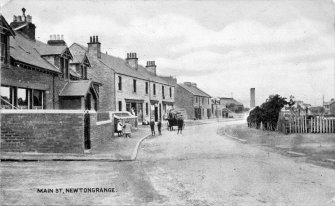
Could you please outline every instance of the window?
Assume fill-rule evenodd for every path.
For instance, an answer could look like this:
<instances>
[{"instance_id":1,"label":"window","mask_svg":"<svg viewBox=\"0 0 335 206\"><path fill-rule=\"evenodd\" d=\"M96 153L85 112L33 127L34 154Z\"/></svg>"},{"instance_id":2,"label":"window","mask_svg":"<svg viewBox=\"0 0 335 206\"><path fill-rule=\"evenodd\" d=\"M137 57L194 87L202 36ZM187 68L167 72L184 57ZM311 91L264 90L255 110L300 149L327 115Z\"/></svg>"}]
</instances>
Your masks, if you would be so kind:
<instances>
[{"instance_id":1,"label":"window","mask_svg":"<svg viewBox=\"0 0 335 206\"><path fill-rule=\"evenodd\" d=\"M136 81L137 80L133 79L133 92L136 93Z\"/></svg>"},{"instance_id":2,"label":"window","mask_svg":"<svg viewBox=\"0 0 335 206\"><path fill-rule=\"evenodd\" d=\"M39 90L33 90L33 107L38 107L42 109L43 107L43 91Z\"/></svg>"},{"instance_id":3,"label":"window","mask_svg":"<svg viewBox=\"0 0 335 206\"><path fill-rule=\"evenodd\" d=\"M209 101L210 101L208 97L208 103L209 105Z\"/></svg>"},{"instance_id":4,"label":"window","mask_svg":"<svg viewBox=\"0 0 335 206\"><path fill-rule=\"evenodd\" d=\"M204 97L202 97L202 104L204 104Z\"/></svg>"},{"instance_id":5,"label":"window","mask_svg":"<svg viewBox=\"0 0 335 206\"><path fill-rule=\"evenodd\" d=\"M81 65L81 78L85 80L87 79L87 67L85 65Z\"/></svg>"},{"instance_id":6,"label":"window","mask_svg":"<svg viewBox=\"0 0 335 206\"><path fill-rule=\"evenodd\" d=\"M69 59L65 59L64 61L65 67L65 77L63 78L68 79L69 79Z\"/></svg>"},{"instance_id":7,"label":"window","mask_svg":"<svg viewBox=\"0 0 335 206\"><path fill-rule=\"evenodd\" d=\"M195 97L196 103L198 103L198 97L197 96Z\"/></svg>"},{"instance_id":8,"label":"window","mask_svg":"<svg viewBox=\"0 0 335 206\"><path fill-rule=\"evenodd\" d=\"M164 86L162 84L162 95L163 99L165 99L165 95L164 92L165 94L164 90Z\"/></svg>"},{"instance_id":9,"label":"window","mask_svg":"<svg viewBox=\"0 0 335 206\"><path fill-rule=\"evenodd\" d=\"M64 58L62 57L60 57L60 70L62 74L63 77L65 77L64 71L65 63Z\"/></svg>"},{"instance_id":10,"label":"window","mask_svg":"<svg viewBox=\"0 0 335 206\"><path fill-rule=\"evenodd\" d=\"M122 77L120 76L118 76L118 90L121 91L122 89Z\"/></svg>"},{"instance_id":11,"label":"window","mask_svg":"<svg viewBox=\"0 0 335 206\"><path fill-rule=\"evenodd\" d=\"M19 88L17 90L17 106L22 109L28 109L30 106L29 102L30 96L30 91L29 89Z\"/></svg>"},{"instance_id":12,"label":"window","mask_svg":"<svg viewBox=\"0 0 335 206\"><path fill-rule=\"evenodd\" d=\"M169 95L171 99L172 97L172 88L170 86L169 91Z\"/></svg>"},{"instance_id":13,"label":"window","mask_svg":"<svg viewBox=\"0 0 335 206\"><path fill-rule=\"evenodd\" d=\"M0 108L7 109L12 109L14 104L13 97L13 88L4 86L1 86L1 104Z\"/></svg>"},{"instance_id":14,"label":"window","mask_svg":"<svg viewBox=\"0 0 335 206\"><path fill-rule=\"evenodd\" d=\"M157 85L153 84L153 95L156 95L156 86Z\"/></svg>"},{"instance_id":15,"label":"window","mask_svg":"<svg viewBox=\"0 0 335 206\"><path fill-rule=\"evenodd\" d=\"M147 102L146 105L146 115L148 115L148 112L149 108L147 107L149 107Z\"/></svg>"},{"instance_id":16,"label":"window","mask_svg":"<svg viewBox=\"0 0 335 206\"><path fill-rule=\"evenodd\" d=\"M145 91L147 95L148 93L148 82L146 82L145 85Z\"/></svg>"},{"instance_id":17,"label":"window","mask_svg":"<svg viewBox=\"0 0 335 206\"><path fill-rule=\"evenodd\" d=\"M122 111L122 101L119 101L118 103L118 107L119 111Z\"/></svg>"},{"instance_id":18,"label":"window","mask_svg":"<svg viewBox=\"0 0 335 206\"><path fill-rule=\"evenodd\" d=\"M7 63L7 56L8 58L7 50L8 52L7 47L8 47L7 36L3 34L1 34L1 44L0 53L1 51L0 58L1 58L0 61L4 63Z\"/></svg>"}]
</instances>

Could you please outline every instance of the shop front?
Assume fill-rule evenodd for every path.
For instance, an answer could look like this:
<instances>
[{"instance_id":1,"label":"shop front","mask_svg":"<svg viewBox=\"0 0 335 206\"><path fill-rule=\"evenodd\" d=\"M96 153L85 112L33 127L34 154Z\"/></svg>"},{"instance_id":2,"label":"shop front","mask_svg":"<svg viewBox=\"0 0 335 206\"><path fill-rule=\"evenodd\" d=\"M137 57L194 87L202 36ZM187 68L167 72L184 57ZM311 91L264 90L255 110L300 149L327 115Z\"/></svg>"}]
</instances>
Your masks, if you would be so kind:
<instances>
[{"instance_id":1,"label":"shop front","mask_svg":"<svg viewBox=\"0 0 335 206\"><path fill-rule=\"evenodd\" d=\"M143 106L144 100L132 99L125 99L126 105L126 111L130 112L133 116L134 115L138 117L138 122L143 122Z\"/></svg>"}]
</instances>

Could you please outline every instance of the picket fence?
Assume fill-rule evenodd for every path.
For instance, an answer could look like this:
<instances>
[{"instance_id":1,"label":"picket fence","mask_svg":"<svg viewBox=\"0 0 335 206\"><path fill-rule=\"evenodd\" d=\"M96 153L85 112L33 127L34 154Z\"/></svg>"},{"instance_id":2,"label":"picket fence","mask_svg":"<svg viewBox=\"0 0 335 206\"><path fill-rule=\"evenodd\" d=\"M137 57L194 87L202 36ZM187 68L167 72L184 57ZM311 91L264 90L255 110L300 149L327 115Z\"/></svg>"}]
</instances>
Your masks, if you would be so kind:
<instances>
[{"instance_id":1,"label":"picket fence","mask_svg":"<svg viewBox=\"0 0 335 206\"><path fill-rule=\"evenodd\" d=\"M309 118L305 116L301 116L299 117L292 117L284 120L278 121L277 128L278 131L288 134L286 133L335 133L335 117L330 117L316 116Z\"/></svg>"}]
</instances>

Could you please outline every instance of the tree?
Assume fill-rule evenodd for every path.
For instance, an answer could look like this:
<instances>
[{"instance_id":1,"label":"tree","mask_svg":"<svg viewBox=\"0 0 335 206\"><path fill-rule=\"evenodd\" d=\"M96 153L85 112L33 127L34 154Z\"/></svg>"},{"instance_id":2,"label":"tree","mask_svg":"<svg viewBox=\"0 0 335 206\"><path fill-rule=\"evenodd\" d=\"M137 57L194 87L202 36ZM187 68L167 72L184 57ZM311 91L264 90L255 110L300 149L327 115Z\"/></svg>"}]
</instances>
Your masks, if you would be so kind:
<instances>
[{"instance_id":1,"label":"tree","mask_svg":"<svg viewBox=\"0 0 335 206\"><path fill-rule=\"evenodd\" d=\"M286 98L279 96L281 95L275 94L277 95L270 95L268 99L259 107L258 106L253 109L250 113L248 120L248 125L251 125L253 122L256 126L256 129L260 127L261 122L264 124L266 129L271 130L275 130L280 112L283 107L287 105L290 107L295 103L293 99L294 98L290 98L290 101L286 101Z\"/></svg>"}]
</instances>

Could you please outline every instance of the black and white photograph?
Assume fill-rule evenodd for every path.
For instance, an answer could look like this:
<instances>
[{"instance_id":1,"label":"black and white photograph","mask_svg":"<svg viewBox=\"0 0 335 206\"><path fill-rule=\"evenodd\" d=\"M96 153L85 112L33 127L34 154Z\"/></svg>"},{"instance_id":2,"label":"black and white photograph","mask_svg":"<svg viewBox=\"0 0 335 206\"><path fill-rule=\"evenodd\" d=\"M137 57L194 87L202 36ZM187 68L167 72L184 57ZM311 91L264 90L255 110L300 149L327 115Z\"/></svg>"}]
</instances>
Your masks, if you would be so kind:
<instances>
[{"instance_id":1,"label":"black and white photograph","mask_svg":"<svg viewBox=\"0 0 335 206\"><path fill-rule=\"evenodd\" d=\"M16 206L35 205L185 206L335 206L335 0L98 0L0 0L0 33L1 37L0 60L0 122L0 205Z\"/></svg>"}]
</instances>

